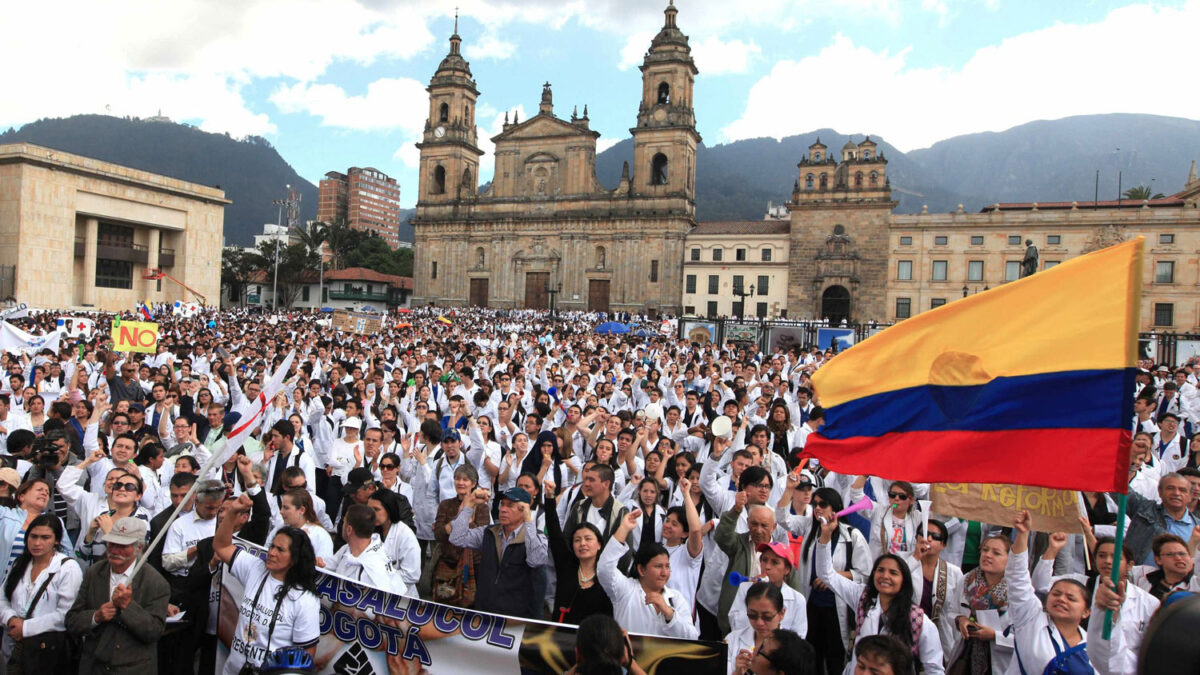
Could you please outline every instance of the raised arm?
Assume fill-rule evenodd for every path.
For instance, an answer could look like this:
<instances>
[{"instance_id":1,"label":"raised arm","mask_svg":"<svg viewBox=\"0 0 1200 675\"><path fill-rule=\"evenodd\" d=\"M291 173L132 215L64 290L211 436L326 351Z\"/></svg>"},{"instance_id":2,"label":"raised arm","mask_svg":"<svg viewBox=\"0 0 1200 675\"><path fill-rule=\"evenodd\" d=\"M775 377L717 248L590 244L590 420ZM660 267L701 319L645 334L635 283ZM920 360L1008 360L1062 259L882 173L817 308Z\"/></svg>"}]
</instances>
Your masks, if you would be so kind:
<instances>
[{"instance_id":1,"label":"raised arm","mask_svg":"<svg viewBox=\"0 0 1200 675\"><path fill-rule=\"evenodd\" d=\"M830 547L833 531L837 529L837 521L836 517L830 522L823 522L822 524L815 556L815 573L818 578L846 603L851 606L856 606L860 599L865 588L865 584L848 579L836 572L833 568Z\"/></svg>"},{"instance_id":2,"label":"raised arm","mask_svg":"<svg viewBox=\"0 0 1200 675\"><path fill-rule=\"evenodd\" d=\"M213 542L214 553L218 559L227 564L231 564L237 549L233 542L233 538L235 522L239 520L239 515L252 509L254 503L248 494L242 494L231 505L231 509L221 521L214 535Z\"/></svg>"}]
</instances>

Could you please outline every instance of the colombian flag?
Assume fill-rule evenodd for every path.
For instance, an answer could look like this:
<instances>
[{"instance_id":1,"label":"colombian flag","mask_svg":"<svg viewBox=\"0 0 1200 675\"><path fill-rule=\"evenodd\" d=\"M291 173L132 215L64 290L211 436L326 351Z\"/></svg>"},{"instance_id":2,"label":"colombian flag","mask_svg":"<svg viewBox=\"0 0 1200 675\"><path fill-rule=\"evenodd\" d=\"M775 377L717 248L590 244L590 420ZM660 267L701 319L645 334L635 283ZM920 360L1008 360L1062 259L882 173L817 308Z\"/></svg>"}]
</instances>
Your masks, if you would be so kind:
<instances>
[{"instance_id":1,"label":"colombian flag","mask_svg":"<svg viewBox=\"0 0 1200 675\"><path fill-rule=\"evenodd\" d=\"M441 323L448 325L452 325L452 321L448 318L444 316L438 316L436 320Z\"/></svg>"},{"instance_id":2,"label":"colombian flag","mask_svg":"<svg viewBox=\"0 0 1200 675\"><path fill-rule=\"evenodd\" d=\"M1125 492L1127 487L1144 241L1140 238L1073 259L1050 269L915 316L843 352L812 377L826 414L826 423L808 441L804 452L832 471L925 482L1007 483L1092 491Z\"/></svg>"}]
</instances>

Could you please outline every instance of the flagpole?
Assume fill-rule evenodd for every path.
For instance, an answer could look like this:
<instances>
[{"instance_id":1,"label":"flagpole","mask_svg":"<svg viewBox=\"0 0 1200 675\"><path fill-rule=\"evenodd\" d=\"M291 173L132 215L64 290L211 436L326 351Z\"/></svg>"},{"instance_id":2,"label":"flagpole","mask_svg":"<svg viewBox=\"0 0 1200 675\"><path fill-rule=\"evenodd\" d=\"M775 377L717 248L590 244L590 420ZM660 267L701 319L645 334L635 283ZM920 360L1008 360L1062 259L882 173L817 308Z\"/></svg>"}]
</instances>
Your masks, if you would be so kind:
<instances>
[{"instance_id":1,"label":"flagpole","mask_svg":"<svg viewBox=\"0 0 1200 675\"><path fill-rule=\"evenodd\" d=\"M1118 513L1116 521L1117 525L1115 535L1111 578L1114 584L1114 591L1119 595L1120 570L1124 535L1124 524L1127 506L1127 494L1122 493L1118 495ZM1105 617L1103 629L1103 638L1107 640L1111 639L1114 611L1110 609L1105 611Z\"/></svg>"}]
</instances>

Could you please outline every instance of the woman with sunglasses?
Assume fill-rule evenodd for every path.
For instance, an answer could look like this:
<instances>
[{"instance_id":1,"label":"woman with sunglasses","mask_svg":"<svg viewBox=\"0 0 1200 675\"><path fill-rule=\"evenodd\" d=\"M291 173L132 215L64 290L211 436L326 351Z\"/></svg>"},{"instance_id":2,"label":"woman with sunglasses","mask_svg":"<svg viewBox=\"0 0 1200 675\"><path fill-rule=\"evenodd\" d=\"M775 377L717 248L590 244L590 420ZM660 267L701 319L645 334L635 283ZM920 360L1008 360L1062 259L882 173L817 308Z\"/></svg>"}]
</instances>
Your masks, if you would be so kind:
<instances>
[{"instance_id":1,"label":"woman with sunglasses","mask_svg":"<svg viewBox=\"0 0 1200 675\"><path fill-rule=\"evenodd\" d=\"M834 571L831 562L830 547L832 535L838 528L838 517L834 515L821 523L819 539L816 549L815 573L818 578L844 602L855 608L855 641L867 636L886 634L897 639L910 649L915 661L920 663L926 675L940 675L944 674L943 652L937 628L916 603L912 578L907 563L897 555L886 553L875 559L869 579L866 583L849 580ZM843 675L849 675L855 671L854 663L848 663L843 671Z\"/></svg>"},{"instance_id":2,"label":"woman with sunglasses","mask_svg":"<svg viewBox=\"0 0 1200 675\"><path fill-rule=\"evenodd\" d=\"M743 615L748 623L739 629L735 629L726 637L728 673L746 673L754 655L762 646L764 641L780 628L787 614L780 589L768 581L759 581L751 584L745 594Z\"/></svg>"},{"instance_id":3,"label":"woman with sunglasses","mask_svg":"<svg viewBox=\"0 0 1200 675\"><path fill-rule=\"evenodd\" d=\"M108 471L102 484L103 494L99 495L84 491L78 482L81 473L93 464L107 459L102 450L95 450L80 464L65 467L56 484L57 489L71 507L76 510L83 528L77 548L84 560L89 563L102 557L104 553L103 535L111 530L112 526L123 517L133 517L150 522L152 514L141 507L140 502L144 489L143 482L133 465L126 463Z\"/></svg>"},{"instance_id":4,"label":"woman with sunglasses","mask_svg":"<svg viewBox=\"0 0 1200 675\"><path fill-rule=\"evenodd\" d=\"M850 635L853 625L850 619L853 603L848 603L835 594L816 574L817 542L820 536L821 519L829 520L844 507L840 494L832 488L824 487L813 491L811 502L812 516L805 518L781 518L777 508L777 523L786 523L790 533L804 538L796 566L795 579L800 583L797 589L807 600L806 610L808 629L806 638L815 648L818 660L831 675L841 670L850 648ZM831 566L837 574L851 581L862 581L869 576L871 560L866 540L857 529L840 522L830 537ZM789 477L795 483L799 478Z\"/></svg>"},{"instance_id":5,"label":"woman with sunglasses","mask_svg":"<svg viewBox=\"0 0 1200 675\"><path fill-rule=\"evenodd\" d=\"M377 483L381 488L403 496L409 503L413 503L413 491L412 486L401 479L400 474L401 459L399 455L393 452L388 452L381 455L378 465L378 469L376 477Z\"/></svg>"},{"instance_id":6,"label":"woman with sunglasses","mask_svg":"<svg viewBox=\"0 0 1200 675\"><path fill-rule=\"evenodd\" d=\"M731 628L731 635L749 627L753 624L752 617L747 616L747 595L757 583L765 582L774 586L780 591L782 604L788 613L778 627L790 630L805 638L808 632L808 627L805 597L786 583L793 570L793 559L798 551L788 544L777 542L771 542L758 545L757 550L760 556L760 568L762 576L741 583L730 607L729 620Z\"/></svg>"},{"instance_id":7,"label":"woman with sunglasses","mask_svg":"<svg viewBox=\"0 0 1200 675\"><path fill-rule=\"evenodd\" d=\"M962 600L963 574L959 567L942 559L941 554L945 550L948 537L946 525L941 520L929 519L929 533L918 530L915 554L907 557L914 584L914 595L916 603L938 628L944 654L948 659L956 649L958 632L955 626L955 618Z\"/></svg>"},{"instance_id":8,"label":"woman with sunglasses","mask_svg":"<svg viewBox=\"0 0 1200 675\"><path fill-rule=\"evenodd\" d=\"M905 481L895 481L889 485L885 494L886 500L878 500L870 514L870 534L868 538L872 559L886 553L897 555L912 554L916 549L916 537L921 521L921 515L915 501L915 492L912 484ZM857 503L865 496L864 487L871 477L861 475L851 486L851 503Z\"/></svg>"}]
</instances>

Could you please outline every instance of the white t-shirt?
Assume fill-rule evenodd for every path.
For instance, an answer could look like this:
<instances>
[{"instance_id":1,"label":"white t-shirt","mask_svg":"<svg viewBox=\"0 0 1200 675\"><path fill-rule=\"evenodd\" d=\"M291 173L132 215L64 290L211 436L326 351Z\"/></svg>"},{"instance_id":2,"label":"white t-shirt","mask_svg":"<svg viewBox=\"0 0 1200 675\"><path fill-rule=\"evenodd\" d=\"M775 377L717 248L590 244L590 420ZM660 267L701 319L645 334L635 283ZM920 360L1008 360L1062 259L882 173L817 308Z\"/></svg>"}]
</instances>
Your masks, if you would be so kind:
<instances>
[{"instance_id":1,"label":"white t-shirt","mask_svg":"<svg viewBox=\"0 0 1200 675\"><path fill-rule=\"evenodd\" d=\"M290 645L306 648L317 644L320 636L319 624L320 604L316 595L297 589L290 590L280 603L275 597L282 583L273 578L266 569L265 563L251 553L239 550L234 555L230 569L231 574L243 584L244 590L239 609L239 617L227 660L223 670L224 675L237 675L246 661L258 666L271 651ZM273 633L269 628L273 618L275 622Z\"/></svg>"},{"instance_id":2,"label":"white t-shirt","mask_svg":"<svg viewBox=\"0 0 1200 675\"><path fill-rule=\"evenodd\" d=\"M331 536L328 531L321 526L313 523L306 523L301 529L307 534L313 547L314 551L315 557L323 559L327 564L334 554L333 542ZM282 526L274 528L266 540L268 547L275 537L275 536L282 527Z\"/></svg>"},{"instance_id":3,"label":"white t-shirt","mask_svg":"<svg viewBox=\"0 0 1200 675\"><path fill-rule=\"evenodd\" d=\"M178 516L166 536L163 547L163 556L178 553L183 553L203 539L214 536L216 519L202 520L197 520L194 510ZM187 576L190 568L190 560L189 565L173 570L171 573L177 576Z\"/></svg>"}]
</instances>

